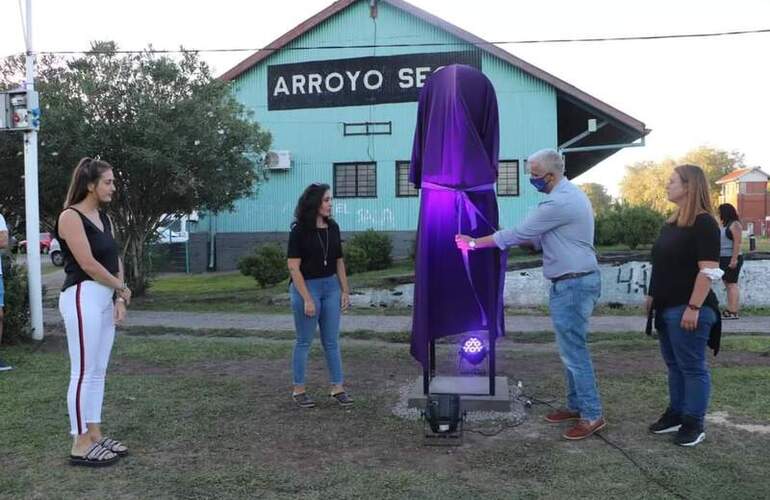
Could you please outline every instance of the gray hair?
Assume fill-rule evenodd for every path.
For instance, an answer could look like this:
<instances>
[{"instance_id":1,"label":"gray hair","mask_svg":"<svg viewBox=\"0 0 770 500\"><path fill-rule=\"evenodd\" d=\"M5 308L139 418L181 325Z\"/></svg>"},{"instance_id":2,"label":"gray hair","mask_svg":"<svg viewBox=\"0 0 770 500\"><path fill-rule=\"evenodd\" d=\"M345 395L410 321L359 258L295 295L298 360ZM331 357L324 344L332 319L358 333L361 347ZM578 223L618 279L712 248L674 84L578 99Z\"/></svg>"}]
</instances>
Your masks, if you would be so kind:
<instances>
[{"instance_id":1,"label":"gray hair","mask_svg":"<svg viewBox=\"0 0 770 500\"><path fill-rule=\"evenodd\" d=\"M555 149L542 149L529 156L528 161L529 163L536 162L540 164L546 171L555 174L563 175L565 170L564 162L562 156Z\"/></svg>"}]
</instances>

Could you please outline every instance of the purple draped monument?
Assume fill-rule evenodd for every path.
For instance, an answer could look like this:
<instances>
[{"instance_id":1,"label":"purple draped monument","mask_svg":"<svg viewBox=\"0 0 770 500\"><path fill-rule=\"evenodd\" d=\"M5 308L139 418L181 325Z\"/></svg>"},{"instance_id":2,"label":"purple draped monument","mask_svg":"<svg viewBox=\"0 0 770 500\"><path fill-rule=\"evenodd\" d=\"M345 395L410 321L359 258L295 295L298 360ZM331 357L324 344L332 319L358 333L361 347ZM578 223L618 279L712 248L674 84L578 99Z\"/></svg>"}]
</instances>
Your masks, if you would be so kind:
<instances>
[{"instance_id":1,"label":"purple draped monument","mask_svg":"<svg viewBox=\"0 0 770 500\"><path fill-rule=\"evenodd\" d=\"M470 332L483 332L489 344L490 393L494 393L494 342L505 331L502 301L506 254L495 248L463 253L456 246L454 236L460 233L478 237L489 235L498 228L498 210L494 186L497 176L499 136L498 111L495 91L490 81L479 71L469 66L451 65L436 72L428 79L420 94L409 181L421 190L420 209L416 244L414 304L411 344L411 355L424 366L426 392L435 361L434 342L438 338Z\"/></svg>"}]
</instances>

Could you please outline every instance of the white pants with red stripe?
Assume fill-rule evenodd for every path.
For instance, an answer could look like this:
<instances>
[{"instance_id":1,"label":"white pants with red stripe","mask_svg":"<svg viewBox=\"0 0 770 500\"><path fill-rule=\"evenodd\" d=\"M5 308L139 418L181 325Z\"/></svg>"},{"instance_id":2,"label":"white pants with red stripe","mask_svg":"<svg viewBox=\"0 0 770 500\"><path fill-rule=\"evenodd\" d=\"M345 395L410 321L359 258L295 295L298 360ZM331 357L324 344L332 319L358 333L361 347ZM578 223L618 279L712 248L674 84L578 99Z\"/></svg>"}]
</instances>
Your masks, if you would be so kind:
<instances>
[{"instance_id":1,"label":"white pants with red stripe","mask_svg":"<svg viewBox=\"0 0 770 500\"><path fill-rule=\"evenodd\" d=\"M106 371L115 335L115 325L113 315L113 290L95 281L85 281L77 285L70 286L60 294L59 309L64 321L71 364L71 375L67 399L72 436L87 433L87 423L100 423L104 391Z\"/></svg>"}]
</instances>

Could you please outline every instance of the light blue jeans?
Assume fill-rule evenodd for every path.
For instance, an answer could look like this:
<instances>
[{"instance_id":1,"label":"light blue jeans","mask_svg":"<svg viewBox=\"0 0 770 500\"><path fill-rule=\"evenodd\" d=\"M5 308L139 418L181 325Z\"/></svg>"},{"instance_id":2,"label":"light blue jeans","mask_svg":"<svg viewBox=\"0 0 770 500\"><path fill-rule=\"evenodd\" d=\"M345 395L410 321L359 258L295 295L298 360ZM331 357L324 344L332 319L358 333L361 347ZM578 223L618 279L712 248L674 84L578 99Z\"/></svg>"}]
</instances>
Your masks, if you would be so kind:
<instances>
[{"instance_id":1,"label":"light blue jeans","mask_svg":"<svg viewBox=\"0 0 770 500\"><path fill-rule=\"evenodd\" d=\"M343 384L343 375L340 349L339 345L341 306L341 290L337 276L333 275L329 277L306 280L305 284L315 303L316 313L312 318L304 314L304 300L292 282L290 286L290 295L296 333L296 339L292 361L294 385L305 385L305 373L309 351L317 328L320 328L320 335L325 354L331 385L339 385Z\"/></svg>"},{"instance_id":2,"label":"light blue jeans","mask_svg":"<svg viewBox=\"0 0 770 500\"><path fill-rule=\"evenodd\" d=\"M589 319L601 293L601 277L599 271L577 278L565 279L552 284L550 291L550 311L556 335L556 339L565 373L567 388L567 409L580 412L582 419L595 420L602 416L603 412L587 342Z\"/></svg>"}]
</instances>

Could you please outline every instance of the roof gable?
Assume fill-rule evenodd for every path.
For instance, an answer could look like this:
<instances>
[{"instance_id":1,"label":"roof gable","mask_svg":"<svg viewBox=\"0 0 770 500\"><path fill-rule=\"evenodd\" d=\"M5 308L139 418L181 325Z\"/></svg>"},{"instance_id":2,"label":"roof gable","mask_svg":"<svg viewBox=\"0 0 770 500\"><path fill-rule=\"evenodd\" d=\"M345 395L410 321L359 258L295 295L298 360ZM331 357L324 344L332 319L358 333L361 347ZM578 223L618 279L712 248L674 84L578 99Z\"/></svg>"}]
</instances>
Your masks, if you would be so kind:
<instances>
[{"instance_id":1,"label":"roof gable","mask_svg":"<svg viewBox=\"0 0 770 500\"><path fill-rule=\"evenodd\" d=\"M642 122L584 92L570 84L536 67L500 48L403 0L379 0L402 10L459 38L477 46L482 50L543 81L554 87L558 92L569 100L580 102L617 121L638 136L645 136L649 131ZM277 51L285 47L294 40L360 0L338 0L304 21L291 30L269 44L267 49L257 51L220 76L220 79L227 81L234 80Z\"/></svg>"},{"instance_id":2,"label":"roof gable","mask_svg":"<svg viewBox=\"0 0 770 500\"><path fill-rule=\"evenodd\" d=\"M729 173L715 182L718 184L724 184L730 182L735 182L748 175L755 172L763 176L767 181L770 176L766 173L759 167L749 167L735 170Z\"/></svg>"}]
</instances>

